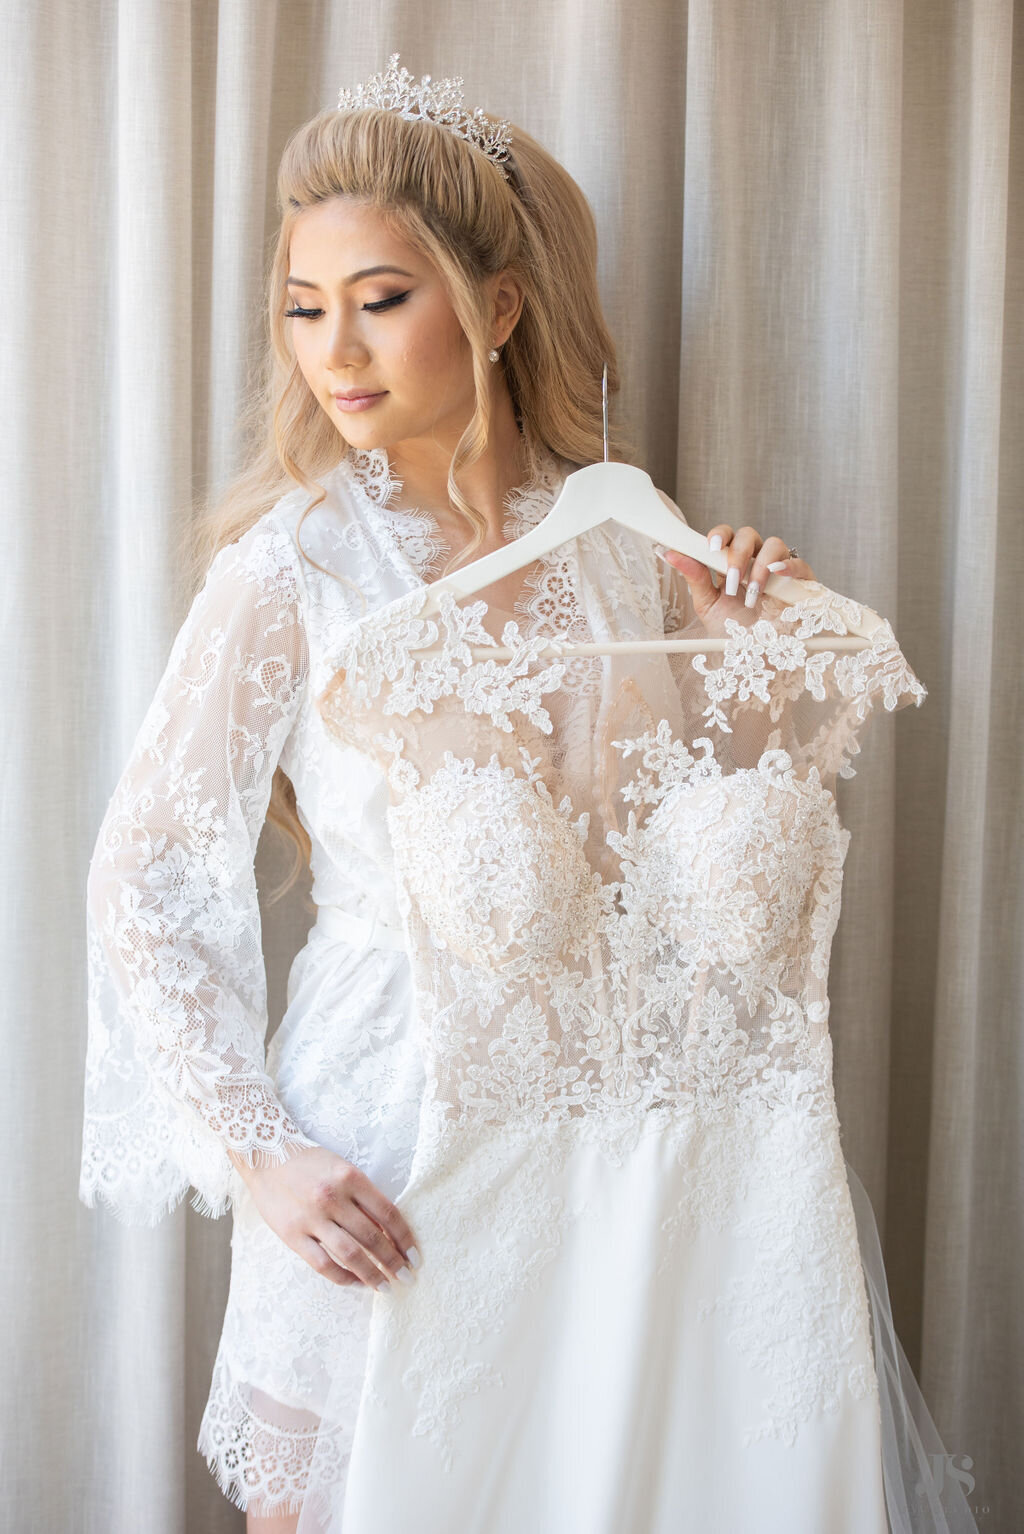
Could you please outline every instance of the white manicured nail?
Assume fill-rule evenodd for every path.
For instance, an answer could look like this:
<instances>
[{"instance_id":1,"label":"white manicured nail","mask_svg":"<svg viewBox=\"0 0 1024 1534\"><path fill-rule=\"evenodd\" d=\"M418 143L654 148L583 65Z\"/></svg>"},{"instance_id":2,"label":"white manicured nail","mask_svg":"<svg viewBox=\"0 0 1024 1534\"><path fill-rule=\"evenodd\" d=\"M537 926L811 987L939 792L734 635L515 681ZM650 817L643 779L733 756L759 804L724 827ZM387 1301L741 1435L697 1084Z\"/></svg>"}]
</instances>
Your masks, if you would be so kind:
<instances>
[{"instance_id":1,"label":"white manicured nail","mask_svg":"<svg viewBox=\"0 0 1024 1534\"><path fill-rule=\"evenodd\" d=\"M412 1245L408 1250L407 1257L409 1263L413 1269L418 1269L422 1260L417 1248Z\"/></svg>"},{"instance_id":2,"label":"white manicured nail","mask_svg":"<svg viewBox=\"0 0 1024 1534\"><path fill-rule=\"evenodd\" d=\"M404 1266L397 1272L396 1276L399 1281L408 1286L414 1282L414 1276L408 1266Z\"/></svg>"},{"instance_id":3,"label":"white manicured nail","mask_svg":"<svg viewBox=\"0 0 1024 1534\"><path fill-rule=\"evenodd\" d=\"M712 551L720 551L722 547L722 535L716 534L709 539L709 549Z\"/></svg>"},{"instance_id":4,"label":"white manicured nail","mask_svg":"<svg viewBox=\"0 0 1024 1534\"><path fill-rule=\"evenodd\" d=\"M740 574L738 566L731 566L728 571L726 578L725 587L726 594L733 596L737 594L739 584Z\"/></svg>"},{"instance_id":5,"label":"white manicured nail","mask_svg":"<svg viewBox=\"0 0 1024 1534\"><path fill-rule=\"evenodd\" d=\"M749 608L753 607L759 594L760 586L758 582L753 581L748 584L745 597L745 606Z\"/></svg>"},{"instance_id":6,"label":"white manicured nail","mask_svg":"<svg viewBox=\"0 0 1024 1534\"><path fill-rule=\"evenodd\" d=\"M391 1289L390 1280L384 1279L376 1287L379 1292L386 1293L390 1293Z\"/></svg>"},{"instance_id":7,"label":"white manicured nail","mask_svg":"<svg viewBox=\"0 0 1024 1534\"><path fill-rule=\"evenodd\" d=\"M785 568L787 561L785 560L781 560L770 563L767 567L770 572L777 572Z\"/></svg>"}]
</instances>

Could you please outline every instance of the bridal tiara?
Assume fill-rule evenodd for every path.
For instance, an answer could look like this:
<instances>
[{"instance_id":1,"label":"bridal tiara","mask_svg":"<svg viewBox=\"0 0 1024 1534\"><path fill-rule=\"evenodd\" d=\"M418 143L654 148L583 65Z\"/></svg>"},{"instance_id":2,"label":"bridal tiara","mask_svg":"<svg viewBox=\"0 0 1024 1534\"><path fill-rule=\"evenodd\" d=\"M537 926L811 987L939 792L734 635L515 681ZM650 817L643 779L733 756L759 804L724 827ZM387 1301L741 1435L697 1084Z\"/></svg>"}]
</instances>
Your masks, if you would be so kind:
<instances>
[{"instance_id":1,"label":"bridal tiara","mask_svg":"<svg viewBox=\"0 0 1024 1534\"><path fill-rule=\"evenodd\" d=\"M434 82L426 73L417 85L408 69L398 67L399 53L390 54L387 69L352 89L341 89L337 105L339 111L351 111L369 107L394 111L407 120L423 120L436 123L476 146L496 165L507 182L510 178L506 165L510 154L511 134L509 121L489 122L479 107L469 114L462 105L463 76L456 76Z\"/></svg>"}]
</instances>

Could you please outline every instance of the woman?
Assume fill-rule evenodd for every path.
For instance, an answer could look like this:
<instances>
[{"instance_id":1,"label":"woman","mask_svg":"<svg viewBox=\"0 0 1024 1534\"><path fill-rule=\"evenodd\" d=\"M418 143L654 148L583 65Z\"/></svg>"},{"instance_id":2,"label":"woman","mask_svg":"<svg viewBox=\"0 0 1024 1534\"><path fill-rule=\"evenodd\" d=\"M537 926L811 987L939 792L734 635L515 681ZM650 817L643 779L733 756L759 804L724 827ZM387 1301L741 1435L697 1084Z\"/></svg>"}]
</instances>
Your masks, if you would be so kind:
<instances>
[{"instance_id":1,"label":"woman","mask_svg":"<svg viewBox=\"0 0 1024 1534\"><path fill-rule=\"evenodd\" d=\"M362 613L510 540L544 516L568 472L602 457L601 370L616 390L615 351L598 300L594 217L576 182L532 137L516 128L504 160L450 126L379 104L320 113L291 137L278 172L282 219L268 287L272 355L258 409L264 434L247 469L223 499L208 534L215 551L98 834L89 880L90 1039L81 1197L137 1223L154 1223L194 1185L198 1209L233 1213L231 1291L199 1444L226 1494L246 1511L249 1534L295 1529L326 1391L342 1370L358 1405L372 1289L415 1280L417 1234L392 1200L408 1174L423 1074L410 1032L409 975L390 864L383 779L327 732L313 702L331 676L340 637ZM266 816L286 831L311 867L317 919L289 974L287 1011L264 1059L266 998L253 858ZM708 535L728 556L729 578L717 588L704 564L673 554L661 580L664 629L679 628L745 583L749 607L772 570L812 580L815 574L780 537L721 522ZM519 572L495 592L531 631L573 634L573 600L556 550L523 595ZM629 458L613 436L611 457Z\"/></svg>"}]
</instances>

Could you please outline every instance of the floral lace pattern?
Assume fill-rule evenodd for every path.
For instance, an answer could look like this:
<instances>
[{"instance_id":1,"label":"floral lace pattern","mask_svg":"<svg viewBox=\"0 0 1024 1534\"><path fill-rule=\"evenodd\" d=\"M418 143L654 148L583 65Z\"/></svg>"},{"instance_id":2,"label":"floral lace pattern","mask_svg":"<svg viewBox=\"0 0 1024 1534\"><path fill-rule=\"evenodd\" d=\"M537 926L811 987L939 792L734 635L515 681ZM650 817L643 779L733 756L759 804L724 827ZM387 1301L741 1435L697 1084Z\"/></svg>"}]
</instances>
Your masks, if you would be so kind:
<instances>
[{"instance_id":1,"label":"floral lace pattern","mask_svg":"<svg viewBox=\"0 0 1024 1534\"><path fill-rule=\"evenodd\" d=\"M369 1313L364 1294L329 1285L264 1228L226 1154L229 1144L248 1159L278 1159L292 1143L325 1145L364 1168L387 1190L403 1185L415 1145L423 1071L410 1031L408 960L402 952L357 951L314 932L292 967L287 1013L265 1054L266 998L254 855L277 763L289 774L311 841L315 900L396 922L394 877L379 797L387 789L379 772L363 771L329 736L311 699L331 673L339 639L366 610L400 596L442 552L425 516L384 506L395 486L385 454L352 452L325 481L328 497L299 524L308 496L297 489L216 557L176 639L96 838L88 889L88 1042L80 1194L88 1205L101 1201L127 1223L153 1225L193 1188L195 1209L212 1217L234 1208L232 1288L200 1444L225 1492L242 1506L293 1510L301 1501L330 1359L358 1390ZM513 536L540 518L560 484L560 467L548 458L537 480L509 497L507 525ZM281 1401L305 1402L299 1425L278 1421Z\"/></svg>"},{"instance_id":2,"label":"floral lace pattern","mask_svg":"<svg viewBox=\"0 0 1024 1534\"><path fill-rule=\"evenodd\" d=\"M261 1063L267 1000L253 859L271 785L262 761L276 761L300 703L307 660L292 542L275 526L260 525L216 556L189 626L181 631L98 836L90 868L87 897L90 1034L85 1097L116 1110L87 1112L82 1171L82 1195L103 1197L116 1208L143 1202L135 1188L145 1167L110 1154L110 1146L132 1136L122 1117L150 1138L149 1112L160 1122L170 1161L187 1169L208 1212L224 1209L229 1147L247 1160L282 1160L291 1144L314 1144L287 1113ZM164 1190L175 1201L185 1189L168 1168ZM136 1080L116 1080L126 1060Z\"/></svg>"},{"instance_id":3,"label":"floral lace pattern","mask_svg":"<svg viewBox=\"0 0 1024 1534\"><path fill-rule=\"evenodd\" d=\"M829 776L857 746L858 703L900 706L915 683L896 650L823 668L826 698L811 727L791 728L807 668L767 677L771 708L790 684L795 693L773 718L755 689L742 699L750 657L713 696L697 671L705 744L685 738L657 695L591 658L546 659L537 653L541 632L584 641L600 633L686 632L694 620L684 582L633 535L600 533L552 552L525 573L511 665L469 662L466 646L489 641L464 608L452 607L436 629L450 640L444 665L408 664L425 579L446 552L429 517L390 506L395 483L385 454L352 453L327 480L328 498L296 529L307 496L296 490L217 557L178 637L98 834L88 885L89 1036L81 1193L133 1223L153 1224L194 1186L196 1209L215 1216L234 1203L238 1243L226 1322L200 1443L226 1493L241 1506L294 1511L302 1500L315 1443L330 1460L317 1479L343 1481L369 1320L364 1294L331 1289L259 1223L226 1153L280 1160L290 1144L329 1144L394 1190L452 1149L453 1169L474 1123L481 1129L478 1171L520 1151L518 1114L548 1137L547 1168L558 1168L586 1134L611 1158L628 1156L644 1134L676 1134L691 1189L675 1225L728 1223L749 1180L744 1137L731 1117L755 1102L830 1102L825 969L839 898L844 835L830 819ZM288 1011L265 1059L266 991L253 860L277 763L290 775L311 841L315 900L406 921L437 938L437 973L417 965L418 990L441 978L459 990L458 1003L430 1015L442 1074L429 1083L417 1139L424 1038L413 1039L408 961L311 940L293 970ZM479 1366L470 1338L499 1326L510 1253L517 1283L536 1283L558 1249L559 1221L588 1215L548 1190L537 1156L524 1152L518 1176L489 1192L466 1163L464 1188L506 1243L495 1255L493 1300L466 1301L464 1236L437 1202L437 1231L453 1254L451 1291L429 1297L439 1334L477 1326L449 1359L417 1353L422 1414L445 1443ZM658 839L650 830L655 813L686 835L721 875L696 827L700 815L722 850L801 837L819 842L774 915L747 933L740 913L751 892L720 886L704 898L676 878L676 921L648 936ZM654 976L627 1028L619 1011L632 953L674 955L695 942L712 964L717 940L732 979L696 984L684 1047L664 1055L665 989ZM516 537L546 513L565 468L554 460L506 506L506 532ZM314 706L344 658L360 698L347 744ZM777 959L798 906L804 880L805 988ZM802 620L838 633L845 600L831 593ZM317 1430L329 1360L344 1421ZM762 962L778 977L751 1014L747 998ZM677 1128L688 1112L721 1138L688 1143ZM551 1037L557 1017L576 1027L574 1054ZM455 823L465 835L460 866L442 829ZM523 984L540 959L551 983ZM737 661L750 621L738 613ZM681 684L671 662L668 694ZM503 853L519 871L504 878Z\"/></svg>"},{"instance_id":4,"label":"floral lace pattern","mask_svg":"<svg viewBox=\"0 0 1024 1534\"><path fill-rule=\"evenodd\" d=\"M223 1491L235 1504L265 1515L299 1511L305 1494L312 1455L321 1427L319 1413L336 1370L335 1392L347 1404L342 1422L323 1430L322 1452L328 1448L341 1474L347 1464L361 1381L371 1298L362 1286L340 1287L325 1281L266 1225L250 1197L240 1197L234 1211L230 1297L198 1443ZM301 1347L296 1347L296 1316L301 1316Z\"/></svg>"},{"instance_id":5,"label":"floral lace pattern","mask_svg":"<svg viewBox=\"0 0 1024 1534\"><path fill-rule=\"evenodd\" d=\"M210 1396L203 1418L198 1446L205 1455L223 1494L236 1506L266 1515L281 1515L300 1511L307 1488L309 1470L322 1424L314 1417L305 1425L287 1428L268 1420L248 1404L248 1392L242 1391L230 1378L224 1360L219 1356L214 1365ZM337 1433L330 1435L342 1464L344 1451L338 1449Z\"/></svg>"},{"instance_id":6,"label":"floral lace pattern","mask_svg":"<svg viewBox=\"0 0 1024 1534\"><path fill-rule=\"evenodd\" d=\"M551 1262L572 1221L594 1213L559 1196L560 1174L585 1143L621 1167L651 1135L673 1146L680 1191L665 1227L667 1264L687 1229L725 1230L754 1244L750 1274L719 1299L735 1322L731 1339L774 1382L765 1419L748 1423L748 1443L768 1433L791 1443L801 1422L871 1390L866 1299L842 1168L832 1082L826 982L849 836L839 821L832 789L876 700L889 711L926 695L881 618L860 652L808 652L803 639L869 617L868 610L810 581L807 599L790 607L765 602L764 617L725 612L722 656L604 658L594 687L566 694L564 660L548 660L537 637L509 621L500 635L510 659L478 659L471 648L494 646L485 602L441 597L437 616L423 615L424 591L412 592L355 627L318 705L336 737L380 762L390 786L389 824L415 977L427 1087L404 1209L430 1237L430 1259L407 1297L373 1312L380 1358L400 1349L403 1388L416 1400L414 1434L426 1434L449 1466L465 1396L501 1383L480 1352ZM563 792L564 734L590 742L587 796ZM824 1281L813 1314L795 1315L811 1274ZM596 612L607 591L586 587L582 609Z\"/></svg>"},{"instance_id":7,"label":"floral lace pattern","mask_svg":"<svg viewBox=\"0 0 1024 1534\"><path fill-rule=\"evenodd\" d=\"M743 1446L774 1436L791 1448L796 1442L801 1424L819 1413L838 1413L845 1392L857 1401L877 1391L867 1338L867 1296L859 1258L855 1218L847 1192L836 1132L814 1145L796 1139L801 1155L787 1148L772 1164L772 1176L791 1191L787 1198L770 1197L765 1188L756 1213L743 1216L736 1222L735 1236L750 1242L752 1257L743 1274L730 1276L722 1293L700 1307L701 1318L720 1311L732 1323L727 1333L729 1343L756 1363L773 1384L762 1416L749 1416L743 1431ZM764 1325L765 1297L770 1295L770 1325Z\"/></svg>"},{"instance_id":8,"label":"floral lace pattern","mask_svg":"<svg viewBox=\"0 0 1024 1534\"><path fill-rule=\"evenodd\" d=\"M267 1016L254 855L278 761L290 772L302 810L315 817L314 864L322 883L338 877L324 845L335 810L331 785L342 765L310 701L312 688L332 670L325 658L365 607L358 586L380 603L396 592L383 578L397 563L412 580L443 550L427 514L384 509L400 485L382 451L352 453L337 466L328 515L294 532L304 494L293 492L239 540L219 552L179 634L96 839L87 889L88 1045L80 1196L89 1204L99 1198L129 1223L153 1224L194 1185L196 1209L217 1216L229 1206L230 1148L247 1160L281 1160L290 1145L314 1143L285 1106L263 1063ZM508 529L514 536L540 518L560 483L561 467L549 454L535 480L508 497ZM304 559L299 544L334 573L326 577ZM366 888L370 872L356 866L351 883ZM363 517L346 515L346 487Z\"/></svg>"},{"instance_id":9,"label":"floral lace pattern","mask_svg":"<svg viewBox=\"0 0 1024 1534\"><path fill-rule=\"evenodd\" d=\"M398 512L390 505L401 491L403 482L391 466L386 450L378 449L354 454L348 471L366 512L387 537L394 540L402 560L425 581L437 578L451 550L430 513L420 509ZM573 541L555 548L528 567L514 608L523 632L555 634L573 643L591 637L577 600L578 577ZM544 452L535 477L510 492L504 503L504 536L508 542L520 537L546 516L570 466L555 455ZM589 686L594 670L589 660L577 658L567 663L563 686L574 690Z\"/></svg>"}]
</instances>

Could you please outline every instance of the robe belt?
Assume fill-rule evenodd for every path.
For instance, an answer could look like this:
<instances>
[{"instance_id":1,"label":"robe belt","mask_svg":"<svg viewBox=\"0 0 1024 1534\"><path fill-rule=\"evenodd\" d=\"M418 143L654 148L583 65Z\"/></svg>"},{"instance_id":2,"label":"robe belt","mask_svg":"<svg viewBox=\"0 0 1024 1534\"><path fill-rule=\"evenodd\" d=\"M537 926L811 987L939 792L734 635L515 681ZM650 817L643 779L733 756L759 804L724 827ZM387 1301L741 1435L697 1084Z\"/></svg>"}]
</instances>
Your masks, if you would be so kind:
<instances>
[{"instance_id":1,"label":"robe belt","mask_svg":"<svg viewBox=\"0 0 1024 1534\"><path fill-rule=\"evenodd\" d=\"M406 937L403 928L383 922L376 913L371 917L362 917L349 912L337 905L318 905L315 926L333 939L345 942L357 948L379 948L406 949Z\"/></svg>"}]
</instances>

